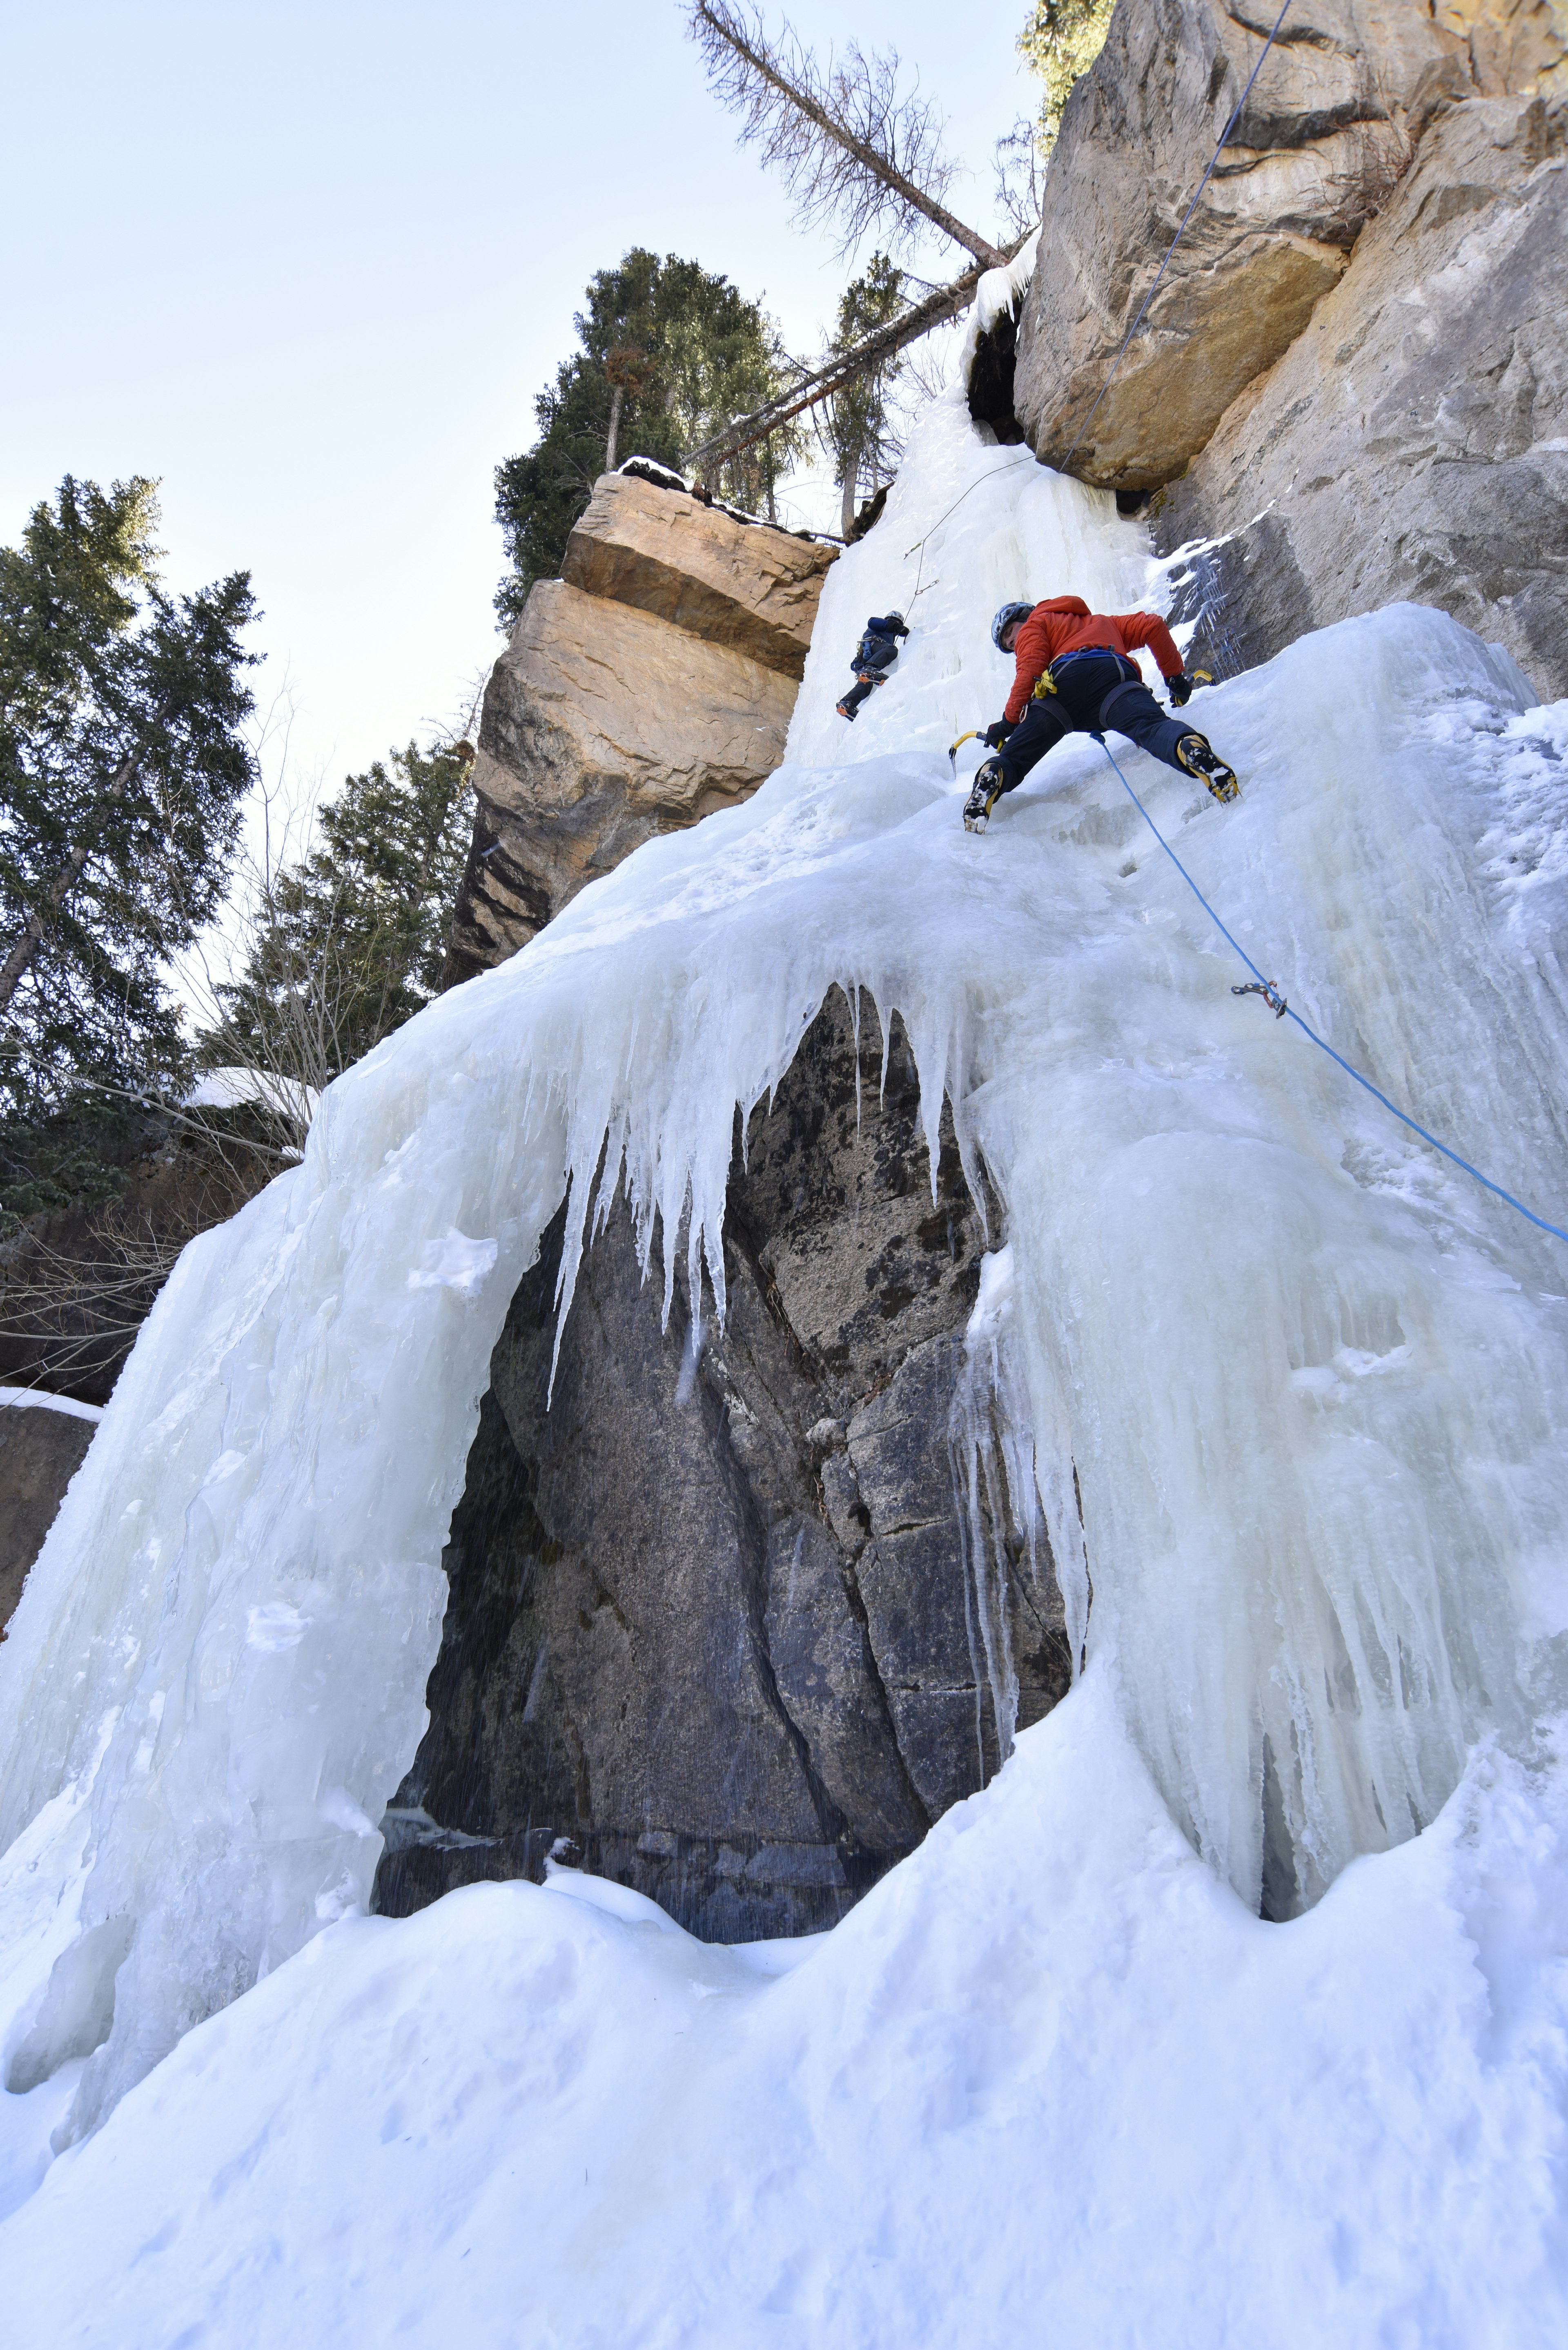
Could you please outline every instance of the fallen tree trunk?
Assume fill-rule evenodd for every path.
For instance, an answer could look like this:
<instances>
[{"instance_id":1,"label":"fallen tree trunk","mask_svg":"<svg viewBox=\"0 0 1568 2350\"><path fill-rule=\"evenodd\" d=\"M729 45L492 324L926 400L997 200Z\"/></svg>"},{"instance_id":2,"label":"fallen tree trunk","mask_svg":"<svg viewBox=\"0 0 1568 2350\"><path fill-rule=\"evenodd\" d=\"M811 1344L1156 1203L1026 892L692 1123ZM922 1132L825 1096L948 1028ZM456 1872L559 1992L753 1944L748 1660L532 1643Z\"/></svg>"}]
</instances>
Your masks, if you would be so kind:
<instances>
[{"instance_id":1,"label":"fallen tree trunk","mask_svg":"<svg viewBox=\"0 0 1568 2350\"><path fill-rule=\"evenodd\" d=\"M682 458L682 469L693 476L742 451L806 409L833 395L858 375L885 361L900 349L968 307L989 265L980 263L847 350L839 354L752 414L739 419Z\"/></svg>"}]
</instances>

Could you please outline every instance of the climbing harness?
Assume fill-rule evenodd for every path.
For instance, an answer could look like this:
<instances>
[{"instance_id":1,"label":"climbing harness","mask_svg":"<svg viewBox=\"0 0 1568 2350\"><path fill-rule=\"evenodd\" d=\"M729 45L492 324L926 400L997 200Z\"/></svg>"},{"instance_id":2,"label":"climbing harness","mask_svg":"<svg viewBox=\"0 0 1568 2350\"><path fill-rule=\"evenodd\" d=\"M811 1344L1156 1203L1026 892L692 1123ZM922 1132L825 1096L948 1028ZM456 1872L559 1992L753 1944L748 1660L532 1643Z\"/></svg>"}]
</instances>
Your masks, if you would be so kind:
<instances>
[{"instance_id":1,"label":"climbing harness","mask_svg":"<svg viewBox=\"0 0 1568 2350\"><path fill-rule=\"evenodd\" d=\"M1288 1016L1303 1033L1371 1095L1425 1141L1541 1230L1568 1243L1568 1231L1540 1216L1426 1129L1341 1055L1288 1004L1272 982L1267 980L1216 912L1156 825L1101 735L1096 735L1106 758L1151 832L1218 929L1252 974L1254 983L1232 988L1233 995L1260 993L1274 1011L1276 1019Z\"/></svg>"},{"instance_id":2,"label":"climbing harness","mask_svg":"<svg viewBox=\"0 0 1568 2350\"><path fill-rule=\"evenodd\" d=\"M1258 75L1282 27L1293 0L1284 0L1237 105L1230 118L1184 216L1168 249L1158 272L1117 352L1105 381L1060 470L1065 474L1083 442L1098 408L1111 387L1127 349L1152 301L1176 248L1189 224L1199 202L1241 115Z\"/></svg>"}]
</instances>

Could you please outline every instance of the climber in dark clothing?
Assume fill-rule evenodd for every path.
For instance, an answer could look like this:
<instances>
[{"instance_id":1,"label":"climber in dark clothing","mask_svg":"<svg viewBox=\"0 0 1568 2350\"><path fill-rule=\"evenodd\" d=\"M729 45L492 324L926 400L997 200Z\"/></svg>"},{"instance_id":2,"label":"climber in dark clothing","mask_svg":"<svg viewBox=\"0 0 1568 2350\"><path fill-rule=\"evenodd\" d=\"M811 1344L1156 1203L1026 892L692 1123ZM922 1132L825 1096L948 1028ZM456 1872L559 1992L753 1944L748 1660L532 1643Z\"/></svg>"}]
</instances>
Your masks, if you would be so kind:
<instances>
[{"instance_id":1,"label":"climber in dark clothing","mask_svg":"<svg viewBox=\"0 0 1568 2350\"><path fill-rule=\"evenodd\" d=\"M836 705L838 713L853 723L861 704L876 688L887 681L887 673L898 656L898 639L908 637L909 631L901 613L896 612L869 618L853 663L857 682Z\"/></svg>"},{"instance_id":2,"label":"climber in dark clothing","mask_svg":"<svg viewBox=\"0 0 1568 2350\"><path fill-rule=\"evenodd\" d=\"M1202 780L1218 801L1231 801L1240 795L1236 776L1197 730L1163 713L1129 654L1136 647L1152 650L1175 707L1182 709L1205 672L1188 673L1163 619L1154 614L1096 615L1077 597L1061 597L1035 604L1004 604L992 621L992 641L1015 658L1015 679L1002 718L984 731L984 740L996 754L978 769L963 817L968 829L983 832L997 798L1016 786L1037 762L1069 733L1117 731L1166 764Z\"/></svg>"}]
</instances>

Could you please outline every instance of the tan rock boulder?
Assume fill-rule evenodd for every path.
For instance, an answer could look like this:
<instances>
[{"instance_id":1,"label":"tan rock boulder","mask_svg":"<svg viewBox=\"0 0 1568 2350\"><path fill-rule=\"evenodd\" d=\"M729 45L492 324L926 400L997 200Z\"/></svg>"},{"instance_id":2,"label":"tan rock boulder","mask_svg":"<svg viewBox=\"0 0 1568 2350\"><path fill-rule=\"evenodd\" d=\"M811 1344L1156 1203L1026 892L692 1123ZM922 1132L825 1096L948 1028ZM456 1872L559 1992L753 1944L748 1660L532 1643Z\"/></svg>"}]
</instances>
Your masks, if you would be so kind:
<instances>
[{"instance_id":1,"label":"tan rock boulder","mask_svg":"<svg viewBox=\"0 0 1568 2350\"><path fill-rule=\"evenodd\" d=\"M1341 276L1372 195L1405 158L1408 110L1423 73L1462 47L1414 0L1297 0L1119 368L1112 368L1263 47L1257 12L1240 0L1121 0L1103 55L1072 94L1048 172L1038 262L1021 319L1013 406L1040 458L1104 487L1150 489L1177 477L1244 387L1282 356Z\"/></svg>"},{"instance_id":2,"label":"tan rock boulder","mask_svg":"<svg viewBox=\"0 0 1568 2350\"><path fill-rule=\"evenodd\" d=\"M1568 693L1568 320L1562 294L1568 242L1568 106L1535 96L1451 103L1439 109L1387 208L1359 241L1350 269L1293 348L1237 401L1199 458L1157 502L1156 526L1165 548L1207 541L1184 571L1175 619L1199 621L1194 657L1227 673L1269 657L1303 632L1402 598L1435 605L1513 653L1544 700Z\"/></svg>"},{"instance_id":3,"label":"tan rock boulder","mask_svg":"<svg viewBox=\"0 0 1568 2350\"><path fill-rule=\"evenodd\" d=\"M609 871L643 841L745 799L780 761L796 691L794 680L725 644L710 643L651 612L601 598L563 580L536 583L487 691L475 772L478 804L474 841L456 913L447 977L450 984L516 951L588 881Z\"/></svg>"},{"instance_id":4,"label":"tan rock boulder","mask_svg":"<svg viewBox=\"0 0 1568 2350\"><path fill-rule=\"evenodd\" d=\"M821 588L836 551L768 527L742 525L691 498L629 474L609 474L597 481L589 506L569 538L563 571L564 580L585 593L647 611L713 645L729 647L796 681L802 677Z\"/></svg>"},{"instance_id":5,"label":"tan rock boulder","mask_svg":"<svg viewBox=\"0 0 1568 2350\"><path fill-rule=\"evenodd\" d=\"M1568 93L1568 6L1563 0L1435 0L1433 14L1438 27L1462 42L1469 69L1477 89L1486 96L1543 96L1552 104Z\"/></svg>"}]
</instances>

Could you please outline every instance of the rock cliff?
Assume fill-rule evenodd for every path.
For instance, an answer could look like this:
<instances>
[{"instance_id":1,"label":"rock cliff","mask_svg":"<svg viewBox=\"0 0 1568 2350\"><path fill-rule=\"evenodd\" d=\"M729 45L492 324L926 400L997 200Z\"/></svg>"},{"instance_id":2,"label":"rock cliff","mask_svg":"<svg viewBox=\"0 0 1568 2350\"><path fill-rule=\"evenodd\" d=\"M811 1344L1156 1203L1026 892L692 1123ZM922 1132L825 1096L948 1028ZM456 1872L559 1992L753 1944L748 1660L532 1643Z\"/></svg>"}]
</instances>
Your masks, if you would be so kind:
<instances>
[{"instance_id":1,"label":"rock cliff","mask_svg":"<svg viewBox=\"0 0 1568 2350\"><path fill-rule=\"evenodd\" d=\"M1568 323L1563 302L1563 255L1568 249L1567 107L1550 111L1542 98L1444 99L1388 209L1364 234L1349 271L1290 350L1237 401L1205 450L1164 494L1155 525L1165 548L1217 539L1186 571L1177 618L1196 619L1221 672L1267 659L1303 632L1401 598L1437 605L1515 656L1544 700L1568 693Z\"/></svg>"},{"instance_id":2,"label":"rock cliff","mask_svg":"<svg viewBox=\"0 0 1568 2350\"><path fill-rule=\"evenodd\" d=\"M1071 96L1047 180L1039 257L1022 317L1014 406L1039 456L1099 486L1147 490L1171 479L1209 439L1231 400L1286 349L1343 273L1363 216L1368 183L1394 162L1422 73L1446 53L1444 35L1412 0L1296 0L1162 276L1158 274L1220 136L1241 100L1275 10L1263 17L1239 0L1122 0L1102 55ZM1158 291L1108 389L1114 359L1158 276Z\"/></svg>"},{"instance_id":3,"label":"rock cliff","mask_svg":"<svg viewBox=\"0 0 1568 2350\"><path fill-rule=\"evenodd\" d=\"M976 1295L983 1233L950 1131L943 1136L935 1202L911 1058L897 1024L880 1097L881 1041L868 1010L858 1040L836 995L817 1017L771 1107L755 1112L731 1183L725 1240L729 1317L721 1332L704 1295L696 1325L682 1280L669 1330L660 1330L658 1284L643 1286L625 1211L616 1213L583 1265L548 1399L556 1263L548 1250L517 1294L501 1342L445 1563L452 1594L430 1695L431 1727L388 1819L378 1903L400 1914L474 1877L537 1874L558 1842L594 1870L652 1895L695 1933L720 1939L804 1931L829 1923L997 1765L999 1728L1036 1720L1068 1686L1069 1657L1044 1536L1012 1523L981 1390L969 1391L961 1335Z\"/></svg>"},{"instance_id":4,"label":"rock cliff","mask_svg":"<svg viewBox=\"0 0 1568 2350\"><path fill-rule=\"evenodd\" d=\"M1568 7L1547 0L1296 0L1124 356L1117 360L1274 19L1228 0L1121 0L1102 57L1073 93L1048 177L1039 258L1020 321L1013 405L1041 459L1124 494L1152 491L1158 545L1194 548L1174 618L1201 622L1196 656L1223 675L1272 655L1301 632L1402 598L1434 603L1515 654L1545 697L1568 690L1568 442L1562 422L1568 351L1561 288L1568 89Z\"/></svg>"},{"instance_id":5,"label":"rock cliff","mask_svg":"<svg viewBox=\"0 0 1568 2350\"><path fill-rule=\"evenodd\" d=\"M779 762L831 549L761 525L745 525L675 488L624 473L604 476L569 541L562 579L536 583L486 692L474 777L477 797L474 837L455 914L445 980L452 984L516 951L592 878L609 870L643 840L745 799Z\"/></svg>"},{"instance_id":6,"label":"rock cliff","mask_svg":"<svg viewBox=\"0 0 1568 2350\"><path fill-rule=\"evenodd\" d=\"M728 1320L679 1275L668 1328L619 1208L587 1253L553 1366L559 1228L511 1303L445 1557L451 1593L424 1742L388 1816L378 1905L400 1915L472 1879L540 1874L551 1854L649 1893L698 1935L731 1940L826 1926L994 1770L1012 1731L1053 1705L1071 1677L1062 1607L1039 1520L1002 1473L987 1388L963 1346L988 1227L945 1126L933 1201L909 1052L896 1027L880 1085L881 1038L832 998L734 1157L724 1238ZM993 325L970 389L978 421L1127 497L1157 488L1165 542L1198 538L1180 591L1228 669L1264 657L1303 629L1407 594L1532 651L1544 687L1562 656L1563 546L1528 522L1560 496L1561 328L1547 288L1562 245L1559 62L1549 10L1396 0L1302 0L1263 70L1112 394L1087 418L1267 30L1235 0L1122 0L1104 57L1074 97L1050 174L1039 262L1020 317ZM640 841L743 797L779 760L827 556L624 474L600 482L557 581L537 586L490 687L482 734L477 836L453 939L452 977L503 958Z\"/></svg>"}]
</instances>

